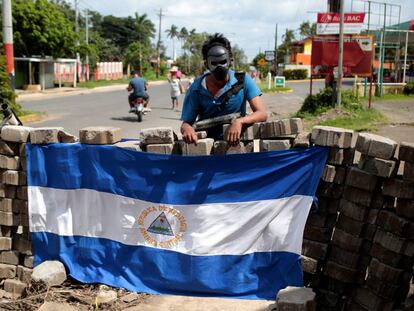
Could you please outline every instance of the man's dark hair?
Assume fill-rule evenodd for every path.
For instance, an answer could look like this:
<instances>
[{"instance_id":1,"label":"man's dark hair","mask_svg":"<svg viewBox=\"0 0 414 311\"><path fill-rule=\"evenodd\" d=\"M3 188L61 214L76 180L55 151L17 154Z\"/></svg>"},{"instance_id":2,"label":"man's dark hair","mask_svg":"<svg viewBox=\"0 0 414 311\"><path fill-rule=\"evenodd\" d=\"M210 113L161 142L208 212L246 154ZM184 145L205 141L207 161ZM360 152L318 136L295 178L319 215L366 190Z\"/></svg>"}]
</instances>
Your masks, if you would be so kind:
<instances>
[{"instance_id":1,"label":"man's dark hair","mask_svg":"<svg viewBox=\"0 0 414 311\"><path fill-rule=\"evenodd\" d=\"M137 75L140 73L136 70L132 70L131 72L131 76L132 75L138 74Z\"/></svg>"},{"instance_id":2,"label":"man's dark hair","mask_svg":"<svg viewBox=\"0 0 414 311\"><path fill-rule=\"evenodd\" d=\"M202 47L202 51L203 59L207 61L207 54L210 48L214 46L219 45L224 47L228 50L230 59L232 59L233 58L230 41L220 33L216 33L213 35L209 36L209 38L204 43Z\"/></svg>"}]
</instances>

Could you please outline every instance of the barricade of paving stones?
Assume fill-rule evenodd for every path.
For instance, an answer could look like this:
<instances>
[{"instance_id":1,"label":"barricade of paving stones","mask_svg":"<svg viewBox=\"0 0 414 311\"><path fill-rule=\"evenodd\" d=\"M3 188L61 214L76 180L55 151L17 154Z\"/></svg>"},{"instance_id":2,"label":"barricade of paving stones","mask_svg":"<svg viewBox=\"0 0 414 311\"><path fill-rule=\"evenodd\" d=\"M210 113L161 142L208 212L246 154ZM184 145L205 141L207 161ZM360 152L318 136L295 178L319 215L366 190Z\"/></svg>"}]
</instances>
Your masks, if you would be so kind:
<instances>
[{"instance_id":1,"label":"barricade of paving stones","mask_svg":"<svg viewBox=\"0 0 414 311\"><path fill-rule=\"evenodd\" d=\"M79 133L80 143L102 145L110 144L121 148L163 154L190 155L217 155L279 150L284 150L294 147L325 146L329 150L325 168L317 192L318 203L313 205L305 227L302 254L305 285L312 288L316 294L317 310L392 310L397 307L404 311L414 306L414 301L408 295L411 282L414 252L414 144L398 143L384 137L366 133L357 134L349 130L320 126L313 127L312 133L304 133L301 120L294 118L261 123L244 129L240 143L232 147L223 140L214 141L203 131L197 132L198 144L187 144L180 140L170 127L145 129L140 132L139 141L121 141L120 128L104 127L83 128ZM0 278L7 295L16 297L23 293L33 268L28 216L28 196L26 182L26 167L25 143L42 144L63 142L75 143L78 139L59 128L31 128L20 126L6 126L1 130L0 153L1 182L0 187ZM314 296L306 289L289 289L281 291L276 303L279 310L315 310ZM228 129L229 125L223 125L223 135Z\"/></svg>"}]
</instances>

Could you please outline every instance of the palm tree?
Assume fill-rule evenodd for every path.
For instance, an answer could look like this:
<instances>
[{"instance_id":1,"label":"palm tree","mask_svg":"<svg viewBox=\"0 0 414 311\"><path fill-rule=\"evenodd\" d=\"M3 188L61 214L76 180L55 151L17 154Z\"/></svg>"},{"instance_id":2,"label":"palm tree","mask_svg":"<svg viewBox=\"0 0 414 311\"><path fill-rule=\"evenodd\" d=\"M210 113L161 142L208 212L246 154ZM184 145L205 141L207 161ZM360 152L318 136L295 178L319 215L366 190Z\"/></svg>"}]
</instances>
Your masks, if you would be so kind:
<instances>
[{"instance_id":1,"label":"palm tree","mask_svg":"<svg viewBox=\"0 0 414 311\"><path fill-rule=\"evenodd\" d=\"M185 42L188 40L189 36L188 30L184 27L182 27L179 34L179 37L181 41L181 46L183 51L185 62L186 64L187 62L187 73L189 70L189 66L186 53L185 50Z\"/></svg>"},{"instance_id":2,"label":"palm tree","mask_svg":"<svg viewBox=\"0 0 414 311\"><path fill-rule=\"evenodd\" d=\"M150 45L150 39L154 37L155 33L155 27L151 20L150 21L147 17L147 13L140 16L136 11L135 16L135 22L136 38L138 43L139 49L139 71L141 76L142 74L142 55L141 46L144 45Z\"/></svg>"},{"instance_id":3,"label":"palm tree","mask_svg":"<svg viewBox=\"0 0 414 311\"><path fill-rule=\"evenodd\" d=\"M166 30L167 36L167 37L172 39L173 47L173 60L175 63L176 59L175 41L174 39L179 37L179 34L177 26L176 27L173 23L170 28Z\"/></svg>"}]
</instances>

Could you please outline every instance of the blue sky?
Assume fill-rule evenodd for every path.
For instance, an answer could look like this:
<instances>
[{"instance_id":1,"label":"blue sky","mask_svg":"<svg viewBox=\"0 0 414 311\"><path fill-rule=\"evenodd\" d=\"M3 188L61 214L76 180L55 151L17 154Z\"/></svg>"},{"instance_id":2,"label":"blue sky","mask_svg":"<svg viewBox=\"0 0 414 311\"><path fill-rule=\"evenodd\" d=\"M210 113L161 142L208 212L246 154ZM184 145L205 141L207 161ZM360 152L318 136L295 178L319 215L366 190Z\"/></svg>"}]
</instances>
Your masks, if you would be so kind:
<instances>
[{"instance_id":1,"label":"blue sky","mask_svg":"<svg viewBox=\"0 0 414 311\"><path fill-rule=\"evenodd\" d=\"M190 29L194 28L199 32L205 31L210 33L219 32L224 33L230 40L232 44L236 44L244 50L250 60L260 51L273 49L274 45L275 24L278 23L279 33L279 44L281 41L281 37L286 28L297 29L302 21L308 20L312 22L316 21L316 13L327 11L327 0L241 0L237 1L227 0L153 0L149 1L127 0L79 0L79 6L83 9L87 8L95 10L104 15L127 16L136 13L142 14L146 13L158 28L158 20L157 13L161 7L165 15L162 21L162 39L167 48L168 54L172 55L172 47L171 40L167 39L165 31L173 24ZM375 0L379 2L383 1L389 4L401 5L401 21L414 19L414 0ZM347 12L351 9L351 3L354 10L364 11L364 0L345 0ZM392 10L388 10L388 14L392 13L391 22L397 21L398 7L394 6ZM383 6L373 5L372 10L376 13L383 10ZM373 23L379 23L375 19Z\"/></svg>"}]
</instances>

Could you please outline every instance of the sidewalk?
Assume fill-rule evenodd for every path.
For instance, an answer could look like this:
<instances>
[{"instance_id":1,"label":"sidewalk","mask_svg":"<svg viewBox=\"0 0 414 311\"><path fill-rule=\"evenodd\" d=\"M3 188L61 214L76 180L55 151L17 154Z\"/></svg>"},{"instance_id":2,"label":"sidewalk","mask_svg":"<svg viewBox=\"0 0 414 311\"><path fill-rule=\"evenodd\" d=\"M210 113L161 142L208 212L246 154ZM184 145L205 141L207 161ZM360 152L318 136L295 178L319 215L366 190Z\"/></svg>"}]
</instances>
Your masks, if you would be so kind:
<instances>
[{"instance_id":1,"label":"sidewalk","mask_svg":"<svg viewBox=\"0 0 414 311\"><path fill-rule=\"evenodd\" d=\"M18 103L19 102L47 98L66 96L73 95L80 95L94 93L103 92L107 92L123 90L127 87L127 83L123 84L115 84L107 86L98 87L92 88L80 88L66 87L47 89L43 91L37 92L28 91L20 90L16 90L17 98ZM149 85L160 85L168 83L168 81L163 80L161 81L148 81Z\"/></svg>"}]
</instances>

